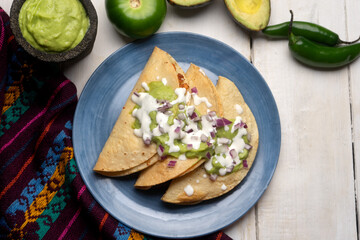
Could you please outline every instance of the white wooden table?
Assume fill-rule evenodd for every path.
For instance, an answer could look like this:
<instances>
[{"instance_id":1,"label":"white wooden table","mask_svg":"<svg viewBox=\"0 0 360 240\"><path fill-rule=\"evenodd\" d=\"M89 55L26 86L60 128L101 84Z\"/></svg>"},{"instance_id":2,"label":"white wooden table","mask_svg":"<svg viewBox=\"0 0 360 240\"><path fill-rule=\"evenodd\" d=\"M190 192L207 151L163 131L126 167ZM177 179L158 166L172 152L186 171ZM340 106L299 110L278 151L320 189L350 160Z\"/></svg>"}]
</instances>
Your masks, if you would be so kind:
<instances>
[{"instance_id":1,"label":"white wooden table","mask_svg":"<svg viewBox=\"0 0 360 240\"><path fill-rule=\"evenodd\" d=\"M290 55L286 41L271 41L258 34L249 34L233 22L222 0L215 0L210 6L195 10L180 10L168 5L167 16L159 32L174 31L183 31L199 33L219 40L231 46L250 60L265 78L276 100L280 115L282 130L282 142L280 156L275 174L266 192L257 204L242 218L227 228L225 232L234 239L287 239L340 239L359 239L358 211L360 202L356 196L360 186L360 59L347 67L331 71L320 71L305 67L294 60ZM274 0L271 4L271 12L270 25L288 21L290 8L295 12L295 20L311 21L327 27L338 33L345 40L351 40L360 36L360 0L309 0L305 1L289 0ZM75 82L79 95L92 72L112 53L129 42L117 34L107 19L104 6L104 0L93 0L99 19L97 38L92 53L84 59L66 70L65 75ZM1 4L5 11L10 12L11 0L2 0Z\"/></svg>"}]
</instances>

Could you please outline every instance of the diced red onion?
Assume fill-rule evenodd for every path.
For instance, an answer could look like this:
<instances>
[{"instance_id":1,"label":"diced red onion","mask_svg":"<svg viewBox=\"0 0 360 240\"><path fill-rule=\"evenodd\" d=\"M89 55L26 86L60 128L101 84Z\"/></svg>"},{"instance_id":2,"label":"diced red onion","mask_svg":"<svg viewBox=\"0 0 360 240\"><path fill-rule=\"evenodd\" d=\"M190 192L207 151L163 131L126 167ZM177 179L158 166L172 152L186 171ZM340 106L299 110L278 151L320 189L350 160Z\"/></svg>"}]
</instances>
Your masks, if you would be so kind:
<instances>
[{"instance_id":1,"label":"diced red onion","mask_svg":"<svg viewBox=\"0 0 360 240\"><path fill-rule=\"evenodd\" d=\"M246 123L245 123L241 121L239 124L240 124L239 128L247 128L247 127Z\"/></svg>"},{"instance_id":2,"label":"diced red onion","mask_svg":"<svg viewBox=\"0 0 360 240\"><path fill-rule=\"evenodd\" d=\"M181 128L179 126L175 128L177 129L174 130L175 133L180 133Z\"/></svg>"},{"instance_id":3,"label":"diced red onion","mask_svg":"<svg viewBox=\"0 0 360 240\"><path fill-rule=\"evenodd\" d=\"M239 129L240 127L241 129L241 123L238 123L234 125L233 128L235 130Z\"/></svg>"},{"instance_id":4,"label":"diced red onion","mask_svg":"<svg viewBox=\"0 0 360 240\"><path fill-rule=\"evenodd\" d=\"M164 112L168 110L168 109L172 107L172 104L168 102L166 102L161 106L156 109L160 112Z\"/></svg>"},{"instance_id":5,"label":"diced red onion","mask_svg":"<svg viewBox=\"0 0 360 240\"><path fill-rule=\"evenodd\" d=\"M230 165L232 166L226 168L226 171L227 173L231 173L233 171L234 167L234 165Z\"/></svg>"},{"instance_id":6,"label":"diced red onion","mask_svg":"<svg viewBox=\"0 0 360 240\"><path fill-rule=\"evenodd\" d=\"M190 119L194 121L195 122L202 120L201 119L199 115L194 111L192 114L191 116L190 114Z\"/></svg>"},{"instance_id":7,"label":"diced red onion","mask_svg":"<svg viewBox=\"0 0 360 240\"><path fill-rule=\"evenodd\" d=\"M245 149L249 150L253 147L251 145L247 144L245 144L244 148L245 146Z\"/></svg>"},{"instance_id":8,"label":"diced red onion","mask_svg":"<svg viewBox=\"0 0 360 240\"><path fill-rule=\"evenodd\" d=\"M251 134L249 133L248 132L247 137L248 141L251 141Z\"/></svg>"},{"instance_id":9,"label":"diced red onion","mask_svg":"<svg viewBox=\"0 0 360 240\"><path fill-rule=\"evenodd\" d=\"M193 149L193 145L191 144L187 144L187 150L192 150Z\"/></svg>"},{"instance_id":10,"label":"diced red onion","mask_svg":"<svg viewBox=\"0 0 360 240\"><path fill-rule=\"evenodd\" d=\"M146 138L145 140L144 138L144 142L146 145L150 145L151 143L151 139L150 138Z\"/></svg>"},{"instance_id":11,"label":"diced red onion","mask_svg":"<svg viewBox=\"0 0 360 240\"><path fill-rule=\"evenodd\" d=\"M194 86L191 90L191 93L193 93L197 94L198 92L197 88L195 87Z\"/></svg>"},{"instance_id":12,"label":"diced red onion","mask_svg":"<svg viewBox=\"0 0 360 240\"><path fill-rule=\"evenodd\" d=\"M208 138L205 134L202 134L200 138L202 142L207 142Z\"/></svg>"},{"instance_id":13,"label":"diced red onion","mask_svg":"<svg viewBox=\"0 0 360 240\"><path fill-rule=\"evenodd\" d=\"M237 153L235 149L231 149L229 152L229 153L233 160L234 159L235 159L237 155Z\"/></svg>"},{"instance_id":14,"label":"diced red onion","mask_svg":"<svg viewBox=\"0 0 360 240\"><path fill-rule=\"evenodd\" d=\"M215 132L211 131L213 132L210 132L210 136L213 138L215 138Z\"/></svg>"},{"instance_id":15,"label":"diced red onion","mask_svg":"<svg viewBox=\"0 0 360 240\"><path fill-rule=\"evenodd\" d=\"M163 112L164 113L168 108L167 109L166 105L164 105L162 106L157 108L157 109L159 112Z\"/></svg>"},{"instance_id":16,"label":"diced red onion","mask_svg":"<svg viewBox=\"0 0 360 240\"><path fill-rule=\"evenodd\" d=\"M207 115L205 116L207 121L212 122L213 120L213 118L209 115Z\"/></svg>"},{"instance_id":17,"label":"diced red onion","mask_svg":"<svg viewBox=\"0 0 360 240\"><path fill-rule=\"evenodd\" d=\"M186 117L184 113L180 113L179 112L178 117L180 120L184 120Z\"/></svg>"},{"instance_id":18,"label":"diced red onion","mask_svg":"<svg viewBox=\"0 0 360 240\"><path fill-rule=\"evenodd\" d=\"M195 122L197 122L201 120L201 118L199 116L193 119L191 119Z\"/></svg>"},{"instance_id":19,"label":"diced red onion","mask_svg":"<svg viewBox=\"0 0 360 240\"><path fill-rule=\"evenodd\" d=\"M206 142L209 148L210 147L212 146L212 143L208 142Z\"/></svg>"},{"instance_id":20,"label":"diced red onion","mask_svg":"<svg viewBox=\"0 0 360 240\"><path fill-rule=\"evenodd\" d=\"M159 156L163 156L164 148L162 145L159 145L157 151L157 152Z\"/></svg>"},{"instance_id":21,"label":"diced red onion","mask_svg":"<svg viewBox=\"0 0 360 240\"><path fill-rule=\"evenodd\" d=\"M244 168L248 168L247 160L243 160L243 164Z\"/></svg>"},{"instance_id":22,"label":"diced red onion","mask_svg":"<svg viewBox=\"0 0 360 240\"><path fill-rule=\"evenodd\" d=\"M164 156L161 156L160 160L162 161L166 159L167 157L167 155L162 155Z\"/></svg>"},{"instance_id":23,"label":"diced red onion","mask_svg":"<svg viewBox=\"0 0 360 240\"><path fill-rule=\"evenodd\" d=\"M140 97L139 93L135 92L133 94L138 97Z\"/></svg>"},{"instance_id":24,"label":"diced red onion","mask_svg":"<svg viewBox=\"0 0 360 240\"><path fill-rule=\"evenodd\" d=\"M224 124L227 125L231 124L232 122L229 120L225 118L223 118Z\"/></svg>"},{"instance_id":25,"label":"diced red onion","mask_svg":"<svg viewBox=\"0 0 360 240\"><path fill-rule=\"evenodd\" d=\"M193 119L198 117L197 113L195 111L190 115L190 119L192 119L193 121Z\"/></svg>"},{"instance_id":26,"label":"diced red onion","mask_svg":"<svg viewBox=\"0 0 360 240\"><path fill-rule=\"evenodd\" d=\"M210 152L207 152L206 157L209 159L211 159L211 155Z\"/></svg>"},{"instance_id":27,"label":"diced red onion","mask_svg":"<svg viewBox=\"0 0 360 240\"><path fill-rule=\"evenodd\" d=\"M189 129L189 130L185 132L190 133L194 131L193 129Z\"/></svg>"},{"instance_id":28,"label":"diced red onion","mask_svg":"<svg viewBox=\"0 0 360 240\"><path fill-rule=\"evenodd\" d=\"M216 181L218 175L216 174L210 174L209 180L210 179L212 181Z\"/></svg>"},{"instance_id":29,"label":"diced red onion","mask_svg":"<svg viewBox=\"0 0 360 240\"><path fill-rule=\"evenodd\" d=\"M190 116L194 113L194 107L189 107L187 111L187 115Z\"/></svg>"},{"instance_id":30,"label":"diced red onion","mask_svg":"<svg viewBox=\"0 0 360 240\"><path fill-rule=\"evenodd\" d=\"M216 112L215 111L212 111L208 112L208 115L212 117L215 117L216 116Z\"/></svg>"},{"instance_id":31,"label":"diced red onion","mask_svg":"<svg viewBox=\"0 0 360 240\"><path fill-rule=\"evenodd\" d=\"M167 163L167 167L172 168L170 167L175 167L177 161L173 160L170 160L168 164Z\"/></svg>"},{"instance_id":32,"label":"diced red onion","mask_svg":"<svg viewBox=\"0 0 360 240\"><path fill-rule=\"evenodd\" d=\"M224 127L225 126L223 121L220 117L220 119L216 119L216 127Z\"/></svg>"},{"instance_id":33,"label":"diced red onion","mask_svg":"<svg viewBox=\"0 0 360 240\"><path fill-rule=\"evenodd\" d=\"M217 119L216 120L216 127L223 127L232 123L232 122L224 118L219 118Z\"/></svg>"},{"instance_id":34,"label":"diced red onion","mask_svg":"<svg viewBox=\"0 0 360 240\"><path fill-rule=\"evenodd\" d=\"M217 141L219 144L230 144L231 140L226 138L218 138Z\"/></svg>"}]
</instances>

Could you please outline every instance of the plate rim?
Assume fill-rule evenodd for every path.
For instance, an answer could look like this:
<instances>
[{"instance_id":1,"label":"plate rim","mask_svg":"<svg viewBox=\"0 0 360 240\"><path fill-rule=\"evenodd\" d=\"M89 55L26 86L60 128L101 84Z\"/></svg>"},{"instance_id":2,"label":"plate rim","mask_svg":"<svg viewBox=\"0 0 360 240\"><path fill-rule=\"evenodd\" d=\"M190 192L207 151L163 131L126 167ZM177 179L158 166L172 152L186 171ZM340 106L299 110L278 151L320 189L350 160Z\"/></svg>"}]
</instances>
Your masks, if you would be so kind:
<instances>
[{"instance_id":1,"label":"plate rim","mask_svg":"<svg viewBox=\"0 0 360 240\"><path fill-rule=\"evenodd\" d=\"M235 49L229 45L217 39L201 34L183 31L170 31L168 32L163 32L157 33L150 37L151 38L136 40L126 44L116 50L103 60L93 72L88 79L81 92L79 98L75 111L73 121L72 139L74 151L74 156L79 172L84 183L95 201L108 213L121 223L128 227L145 234L156 237L174 239L181 238L185 239L204 236L215 232L225 228L234 223L248 213L250 209L254 207L267 189L273 177L279 161L281 146L281 123L278 108L274 97L267 83L259 71L251 62ZM251 205L243 214L234 218L229 222L218 227L218 228L207 231L199 232L198 234L175 236L167 234L161 234L157 232L147 232L135 226L132 226L114 214L107 206L97 199L97 195L95 189L92 188L82 169L79 168L76 148L77 143L74 141L76 118L79 113L78 105L90 84L93 77L106 63L108 61L121 52L133 47L133 45L137 45L145 43L150 39L151 39L180 35L185 38L189 36L202 39L202 40L211 41L228 49L239 57L240 57L250 65L252 69L259 76L274 104L275 115L277 116L276 122L279 128L277 134L279 144L275 150L276 156L274 161L274 165L269 177L264 185L263 189L261 189Z\"/></svg>"}]
</instances>

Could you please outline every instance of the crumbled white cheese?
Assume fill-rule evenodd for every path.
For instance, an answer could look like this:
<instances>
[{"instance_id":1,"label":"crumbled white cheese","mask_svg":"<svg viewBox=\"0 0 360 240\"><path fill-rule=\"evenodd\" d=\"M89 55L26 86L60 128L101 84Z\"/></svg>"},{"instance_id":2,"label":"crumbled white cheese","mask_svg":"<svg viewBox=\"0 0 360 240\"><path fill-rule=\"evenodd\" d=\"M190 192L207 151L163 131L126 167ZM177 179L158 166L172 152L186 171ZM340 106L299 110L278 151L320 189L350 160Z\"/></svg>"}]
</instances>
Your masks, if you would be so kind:
<instances>
[{"instance_id":1,"label":"crumbled white cheese","mask_svg":"<svg viewBox=\"0 0 360 240\"><path fill-rule=\"evenodd\" d=\"M144 89L144 90L148 92L150 90L149 87L145 81L144 83L143 81L142 86Z\"/></svg>"},{"instance_id":2,"label":"crumbled white cheese","mask_svg":"<svg viewBox=\"0 0 360 240\"><path fill-rule=\"evenodd\" d=\"M187 196L192 196L194 192L194 191L193 187L189 184L184 188L184 190Z\"/></svg>"},{"instance_id":3,"label":"crumbled white cheese","mask_svg":"<svg viewBox=\"0 0 360 240\"><path fill-rule=\"evenodd\" d=\"M243 113L243 110L241 106L237 104L235 104L235 108L237 112L239 115Z\"/></svg>"}]
</instances>

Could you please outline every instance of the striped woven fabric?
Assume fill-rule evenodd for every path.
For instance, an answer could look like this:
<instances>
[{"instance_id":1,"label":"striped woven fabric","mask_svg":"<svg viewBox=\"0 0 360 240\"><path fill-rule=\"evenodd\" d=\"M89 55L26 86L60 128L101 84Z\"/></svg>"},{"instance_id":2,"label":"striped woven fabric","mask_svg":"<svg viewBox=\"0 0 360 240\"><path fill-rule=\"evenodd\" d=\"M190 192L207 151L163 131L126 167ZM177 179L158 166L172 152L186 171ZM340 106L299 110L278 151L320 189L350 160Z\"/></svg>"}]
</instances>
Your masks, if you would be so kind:
<instances>
[{"instance_id":1,"label":"striped woven fabric","mask_svg":"<svg viewBox=\"0 0 360 240\"><path fill-rule=\"evenodd\" d=\"M114 219L94 200L80 176L74 157L71 137L73 116L77 101L76 89L73 83L62 75L55 67L45 66L35 60L25 53L23 49L18 46L10 29L8 16L0 7L0 137L0 239L119 239L123 240L130 239L136 240L155 239L136 232ZM201 237L201 239L215 240L226 240L230 238L221 231L208 236Z\"/></svg>"}]
</instances>

